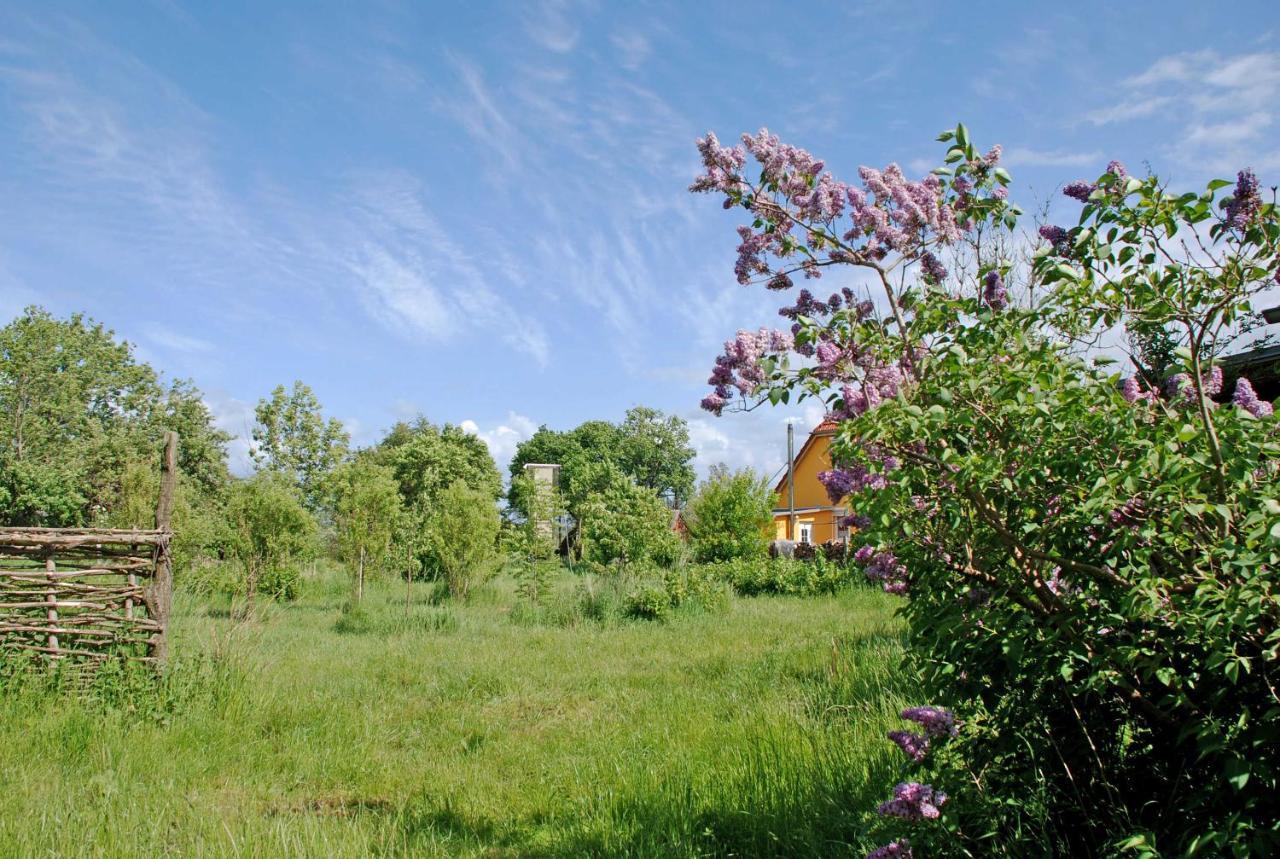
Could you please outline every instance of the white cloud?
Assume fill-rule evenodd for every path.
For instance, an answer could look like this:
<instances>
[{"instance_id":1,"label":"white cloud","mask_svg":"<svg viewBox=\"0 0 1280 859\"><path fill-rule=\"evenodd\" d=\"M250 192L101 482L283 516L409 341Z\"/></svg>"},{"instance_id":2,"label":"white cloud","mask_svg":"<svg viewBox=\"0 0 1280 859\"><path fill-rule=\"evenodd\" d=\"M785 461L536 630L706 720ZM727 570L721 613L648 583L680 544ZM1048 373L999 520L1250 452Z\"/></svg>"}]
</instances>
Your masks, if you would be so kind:
<instances>
[{"instance_id":1,"label":"white cloud","mask_svg":"<svg viewBox=\"0 0 1280 859\"><path fill-rule=\"evenodd\" d=\"M1023 147L1015 147L1005 151L1003 161L1011 166L1087 167L1093 164L1103 168L1105 159L1099 151L1083 152L1073 152L1065 150L1040 150Z\"/></svg>"},{"instance_id":2,"label":"white cloud","mask_svg":"<svg viewBox=\"0 0 1280 859\"><path fill-rule=\"evenodd\" d=\"M476 422L469 419L462 421L459 425L463 431L475 435L485 442L501 473L506 474L507 467L514 455L519 444L532 436L538 428L532 419L511 411L503 423L488 430L482 430Z\"/></svg>"},{"instance_id":3,"label":"white cloud","mask_svg":"<svg viewBox=\"0 0 1280 859\"><path fill-rule=\"evenodd\" d=\"M350 267L364 286L363 300L369 313L389 328L408 334L419 334L434 338L445 338L452 330L452 316L437 290L432 286L416 261L398 258L384 248L376 245L367 245Z\"/></svg>"},{"instance_id":4,"label":"white cloud","mask_svg":"<svg viewBox=\"0 0 1280 859\"><path fill-rule=\"evenodd\" d=\"M651 51L650 41L640 33L629 31L631 32L616 33L609 39L616 50L619 64L628 69L633 70L638 69L648 57Z\"/></svg>"},{"instance_id":5,"label":"white cloud","mask_svg":"<svg viewBox=\"0 0 1280 859\"><path fill-rule=\"evenodd\" d=\"M228 464L233 475L242 476L250 474L254 469L251 454L252 445L251 435L255 420L253 405L221 391L207 392L203 402L212 414L215 426L233 436L227 447L228 451Z\"/></svg>"},{"instance_id":6,"label":"white cloud","mask_svg":"<svg viewBox=\"0 0 1280 859\"><path fill-rule=\"evenodd\" d=\"M1173 159L1201 174L1205 172L1226 173L1248 165L1261 169L1280 169L1280 148L1274 142L1279 129L1274 106L1280 98L1280 51L1262 51L1224 56L1211 49L1163 56L1142 72L1122 82L1118 103L1087 114L1087 119L1096 125L1116 124L1138 119L1163 119L1179 128L1166 136L1166 151Z\"/></svg>"},{"instance_id":7,"label":"white cloud","mask_svg":"<svg viewBox=\"0 0 1280 859\"><path fill-rule=\"evenodd\" d=\"M149 341L169 351L183 353L202 353L211 351L215 348L209 341L186 335L154 325L146 330L146 336Z\"/></svg>"}]
</instances>

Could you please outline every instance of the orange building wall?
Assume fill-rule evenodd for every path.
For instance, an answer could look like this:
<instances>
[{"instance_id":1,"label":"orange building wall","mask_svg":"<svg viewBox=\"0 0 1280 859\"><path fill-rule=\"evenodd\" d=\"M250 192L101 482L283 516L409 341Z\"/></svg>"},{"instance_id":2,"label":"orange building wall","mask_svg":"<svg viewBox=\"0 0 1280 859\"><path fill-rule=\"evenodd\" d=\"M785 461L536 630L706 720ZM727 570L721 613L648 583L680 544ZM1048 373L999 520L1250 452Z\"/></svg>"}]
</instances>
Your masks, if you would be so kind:
<instances>
[{"instance_id":1,"label":"orange building wall","mask_svg":"<svg viewBox=\"0 0 1280 859\"><path fill-rule=\"evenodd\" d=\"M775 539L797 539L801 524L811 523L811 543L820 544L840 537L838 520L847 514L846 505L832 505L824 487L818 480L817 474L831 468L830 447L835 428L824 425L814 432L797 454L795 465L795 501L797 534L789 534L788 493L788 478L785 474L777 486L778 498L774 513Z\"/></svg>"}]
</instances>

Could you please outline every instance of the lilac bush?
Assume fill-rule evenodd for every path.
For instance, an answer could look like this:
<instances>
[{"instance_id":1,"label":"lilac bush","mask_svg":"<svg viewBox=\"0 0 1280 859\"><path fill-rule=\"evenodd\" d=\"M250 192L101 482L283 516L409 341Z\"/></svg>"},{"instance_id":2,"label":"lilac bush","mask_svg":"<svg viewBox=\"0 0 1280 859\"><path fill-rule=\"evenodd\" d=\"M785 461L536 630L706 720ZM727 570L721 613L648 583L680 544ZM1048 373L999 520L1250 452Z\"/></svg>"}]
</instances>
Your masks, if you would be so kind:
<instances>
[{"instance_id":1,"label":"lilac bush","mask_svg":"<svg viewBox=\"0 0 1280 859\"><path fill-rule=\"evenodd\" d=\"M1231 380L1214 358L1254 311L1253 300L1280 282L1280 224L1274 196L1249 169L1198 192L1172 193L1155 176L1137 177L1115 160L1095 179L1072 181L1062 191L1081 212L1075 226L1041 225L1029 265L1005 257L991 235L1015 230L1021 211L1009 201L1000 148L978 151L963 125L944 133L944 165L914 180L895 165L859 169L857 183L839 181L822 160L763 131L726 148L712 134L698 142L706 170L691 186L745 212L735 270L739 281L780 291L847 271L827 300L803 288L779 310L790 331L759 331L727 345L712 377L711 412L819 397L838 426L831 469L820 477L833 499L848 496L865 543L852 558L883 589L900 596L922 694L941 705L903 713L920 728L890 738L931 781L904 781L880 810L911 831L879 855L986 855L1017 851L1027 838L1052 855L1095 855L1156 844L1166 853L1259 854L1280 850L1280 598L1275 573L1280 558L1279 443L1272 409L1245 379ZM1088 345L1125 330L1162 332L1173 342L1173 371L1158 379L1138 357L1125 373Z\"/></svg>"}]
</instances>

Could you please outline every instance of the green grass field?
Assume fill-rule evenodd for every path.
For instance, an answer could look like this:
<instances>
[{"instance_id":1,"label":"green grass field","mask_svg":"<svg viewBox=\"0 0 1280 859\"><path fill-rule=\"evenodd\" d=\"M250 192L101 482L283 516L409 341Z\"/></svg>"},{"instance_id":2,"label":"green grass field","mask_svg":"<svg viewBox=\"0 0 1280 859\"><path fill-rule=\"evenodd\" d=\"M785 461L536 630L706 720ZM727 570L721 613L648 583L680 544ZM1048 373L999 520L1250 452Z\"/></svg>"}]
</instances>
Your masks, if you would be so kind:
<instances>
[{"instance_id":1,"label":"green grass field","mask_svg":"<svg viewBox=\"0 0 1280 859\"><path fill-rule=\"evenodd\" d=\"M361 623L342 616L348 584L333 570L307 586L297 603L269 607L254 623L233 622L226 608L179 595L174 647L181 660L169 684L168 707L125 708L22 687L0 696L0 856L844 856L867 848L863 830L894 779L900 756L882 737L910 696L897 667L901 644L888 597L864 587L832 597L732 599L723 613L680 615L670 622L538 623L520 617L512 581L499 577L463 606L432 605L430 588L421 585L406 620L403 592L389 585L371 590Z\"/></svg>"}]
</instances>

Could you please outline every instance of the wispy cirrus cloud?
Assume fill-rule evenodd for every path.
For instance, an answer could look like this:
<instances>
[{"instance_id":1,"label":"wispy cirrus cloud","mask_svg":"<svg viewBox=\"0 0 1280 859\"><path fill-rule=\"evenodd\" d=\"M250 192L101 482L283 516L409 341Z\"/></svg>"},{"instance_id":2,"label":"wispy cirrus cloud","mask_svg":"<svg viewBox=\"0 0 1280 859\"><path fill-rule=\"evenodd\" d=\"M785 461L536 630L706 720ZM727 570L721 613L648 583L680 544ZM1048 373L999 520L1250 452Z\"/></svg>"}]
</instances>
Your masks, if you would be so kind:
<instances>
[{"instance_id":1,"label":"wispy cirrus cloud","mask_svg":"<svg viewBox=\"0 0 1280 859\"><path fill-rule=\"evenodd\" d=\"M1003 162L1011 166L1058 167L1085 167L1099 165L1106 161L1100 151L1078 152L1060 149L1044 150L1025 147L1012 147L1004 153Z\"/></svg>"},{"instance_id":2,"label":"wispy cirrus cloud","mask_svg":"<svg viewBox=\"0 0 1280 859\"><path fill-rule=\"evenodd\" d=\"M1164 151L1181 164L1200 170L1224 172L1248 165L1261 169L1280 168L1280 145L1274 141L1279 127L1275 105L1280 101L1280 51L1264 51L1226 55L1210 49L1161 56L1143 71L1124 80L1119 87L1117 100L1086 115L1087 121L1098 126L1119 125L1137 120L1161 120L1179 129L1168 136Z\"/></svg>"}]
</instances>

